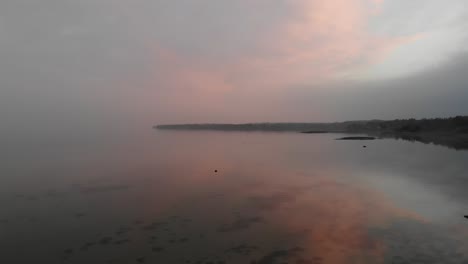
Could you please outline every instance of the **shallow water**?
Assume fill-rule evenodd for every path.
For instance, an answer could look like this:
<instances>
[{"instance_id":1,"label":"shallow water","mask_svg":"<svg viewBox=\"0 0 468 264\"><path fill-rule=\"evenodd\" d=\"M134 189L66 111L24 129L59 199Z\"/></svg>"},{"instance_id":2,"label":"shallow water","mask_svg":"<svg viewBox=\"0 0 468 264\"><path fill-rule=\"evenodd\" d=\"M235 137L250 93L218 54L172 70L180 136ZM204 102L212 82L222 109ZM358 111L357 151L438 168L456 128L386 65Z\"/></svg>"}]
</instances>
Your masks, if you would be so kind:
<instances>
[{"instance_id":1,"label":"shallow water","mask_svg":"<svg viewBox=\"0 0 468 264\"><path fill-rule=\"evenodd\" d=\"M333 139L344 135L319 134L236 132L151 131L138 135L129 136L123 140L96 140L77 143L62 141L28 149L13 148L2 159L0 189L0 263L269 263L468 263L468 220L462 217L468 213L468 151L457 151L442 147L389 139L370 141L337 141Z\"/></svg>"}]
</instances>

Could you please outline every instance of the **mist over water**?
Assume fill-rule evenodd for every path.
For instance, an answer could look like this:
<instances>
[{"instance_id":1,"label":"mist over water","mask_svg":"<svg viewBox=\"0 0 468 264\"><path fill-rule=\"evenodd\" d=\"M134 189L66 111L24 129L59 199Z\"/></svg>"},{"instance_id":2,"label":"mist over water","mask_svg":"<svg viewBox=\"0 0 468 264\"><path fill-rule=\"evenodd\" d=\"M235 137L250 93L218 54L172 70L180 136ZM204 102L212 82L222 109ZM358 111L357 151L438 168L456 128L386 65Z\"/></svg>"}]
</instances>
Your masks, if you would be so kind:
<instances>
[{"instance_id":1,"label":"mist over water","mask_svg":"<svg viewBox=\"0 0 468 264\"><path fill-rule=\"evenodd\" d=\"M88 134L66 140L44 141L42 147L26 148L27 144L11 149L11 155L5 155L5 166L1 168L0 189L0 261L7 263L292 263L448 263L461 263L468 260L467 225L463 215L468 212L468 198L463 187L468 182L468 152L451 150L443 147L390 139L371 141L336 141L338 134L262 133L258 132L162 131L143 129L139 131Z\"/></svg>"},{"instance_id":2,"label":"mist over water","mask_svg":"<svg viewBox=\"0 0 468 264\"><path fill-rule=\"evenodd\" d=\"M151 129L154 124L321 122L449 117L468 115L468 46L468 6L465 0L270 0L130 1L124 0L38 1L0 1L0 264L128 264L132 263L237 264L288 264L468 263L468 199L468 152L392 139L368 141L335 141L343 135L327 134L190 131L163 131ZM357 126L380 134L467 148L468 118L459 117L439 123L403 121Z\"/></svg>"}]
</instances>

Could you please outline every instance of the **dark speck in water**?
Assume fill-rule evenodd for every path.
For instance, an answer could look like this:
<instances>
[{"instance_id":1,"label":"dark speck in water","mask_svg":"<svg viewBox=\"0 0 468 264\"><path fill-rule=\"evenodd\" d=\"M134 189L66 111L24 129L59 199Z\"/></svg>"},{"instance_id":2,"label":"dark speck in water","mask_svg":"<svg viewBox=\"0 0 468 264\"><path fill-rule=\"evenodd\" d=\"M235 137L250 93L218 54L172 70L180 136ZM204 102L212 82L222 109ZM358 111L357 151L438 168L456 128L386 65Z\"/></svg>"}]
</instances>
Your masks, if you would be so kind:
<instances>
[{"instance_id":1,"label":"dark speck in water","mask_svg":"<svg viewBox=\"0 0 468 264\"><path fill-rule=\"evenodd\" d=\"M83 213L76 213L75 216L76 218L80 218L86 215Z\"/></svg>"},{"instance_id":2,"label":"dark speck in water","mask_svg":"<svg viewBox=\"0 0 468 264\"><path fill-rule=\"evenodd\" d=\"M297 259L295 263L298 264L314 264L315 262L311 260L307 259L306 259L301 258Z\"/></svg>"},{"instance_id":3,"label":"dark speck in water","mask_svg":"<svg viewBox=\"0 0 468 264\"><path fill-rule=\"evenodd\" d=\"M130 240L128 239L123 239L121 240L115 241L114 244L118 245L130 242Z\"/></svg>"},{"instance_id":4,"label":"dark speck in water","mask_svg":"<svg viewBox=\"0 0 468 264\"><path fill-rule=\"evenodd\" d=\"M291 257L296 255L302 251L304 250L300 247L296 247L288 250L278 250L271 252L271 253L264 256L259 260L254 263L259 264L265 264L276 263L280 260L286 260Z\"/></svg>"},{"instance_id":5,"label":"dark speck in water","mask_svg":"<svg viewBox=\"0 0 468 264\"><path fill-rule=\"evenodd\" d=\"M236 246L229 249L228 248L227 252L237 253L235 254L249 255L254 251L255 251L259 249L257 246L250 246L245 244L241 244L241 245Z\"/></svg>"},{"instance_id":6,"label":"dark speck in water","mask_svg":"<svg viewBox=\"0 0 468 264\"><path fill-rule=\"evenodd\" d=\"M218 232L230 232L237 231L245 229L248 229L251 225L262 222L264 220L260 217L252 217L242 218L242 217L233 222L234 223L224 225L218 228Z\"/></svg>"},{"instance_id":7,"label":"dark speck in water","mask_svg":"<svg viewBox=\"0 0 468 264\"><path fill-rule=\"evenodd\" d=\"M165 222L154 222L150 224L143 227L144 230L153 230L161 226L161 225L168 224Z\"/></svg>"},{"instance_id":8,"label":"dark speck in water","mask_svg":"<svg viewBox=\"0 0 468 264\"><path fill-rule=\"evenodd\" d=\"M112 240L112 238L111 237L105 237L103 238L98 242L103 245L110 243Z\"/></svg>"},{"instance_id":9,"label":"dark speck in water","mask_svg":"<svg viewBox=\"0 0 468 264\"><path fill-rule=\"evenodd\" d=\"M160 252L164 250L164 248L162 247L154 247L153 246L152 251L156 252Z\"/></svg>"},{"instance_id":10,"label":"dark speck in water","mask_svg":"<svg viewBox=\"0 0 468 264\"><path fill-rule=\"evenodd\" d=\"M80 248L82 249L80 250L86 250L93 246L94 245L96 244L92 242L88 242Z\"/></svg>"},{"instance_id":11,"label":"dark speck in water","mask_svg":"<svg viewBox=\"0 0 468 264\"><path fill-rule=\"evenodd\" d=\"M102 186L84 187L80 187L80 191L85 194L90 194L107 192L118 191L126 190L130 188L130 186L128 185L106 185Z\"/></svg>"},{"instance_id":12,"label":"dark speck in water","mask_svg":"<svg viewBox=\"0 0 468 264\"><path fill-rule=\"evenodd\" d=\"M128 232L132 230L132 228L130 227L120 227L116 232L117 235L121 235Z\"/></svg>"},{"instance_id":13,"label":"dark speck in water","mask_svg":"<svg viewBox=\"0 0 468 264\"><path fill-rule=\"evenodd\" d=\"M39 199L38 198L34 196L31 196L27 197L27 200L31 201L35 201Z\"/></svg>"},{"instance_id":14,"label":"dark speck in water","mask_svg":"<svg viewBox=\"0 0 468 264\"><path fill-rule=\"evenodd\" d=\"M190 239L186 238L182 238L178 240L180 242L178 243L183 243L188 241Z\"/></svg>"}]
</instances>

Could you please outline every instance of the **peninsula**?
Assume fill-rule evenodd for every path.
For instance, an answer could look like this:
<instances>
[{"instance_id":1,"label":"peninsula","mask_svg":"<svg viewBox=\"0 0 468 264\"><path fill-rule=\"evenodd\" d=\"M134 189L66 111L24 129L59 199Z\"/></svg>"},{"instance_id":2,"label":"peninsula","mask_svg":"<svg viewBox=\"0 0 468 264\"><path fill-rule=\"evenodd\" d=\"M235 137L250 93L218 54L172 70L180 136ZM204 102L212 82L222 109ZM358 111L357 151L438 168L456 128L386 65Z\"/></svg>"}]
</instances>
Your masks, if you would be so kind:
<instances>
[{"instance_id":1,"label":"peninsula","mask_svg":"<svg viewBox=\"0 0 468 264\"><path fill-rule=\"evenodd\" d=\"M457 149L468 149L468 116L458 116L446 118L381 120L352 121L327 123L255 123L233 124L217 124L213 123L201 124L178 124L160 125L154 126L155 129L168 130L206 130L229 131L265 131L288 132L298 132L311 134L332 133L363 134L380 138L393 138L442 145Z\"/></svg>"}]
</instances>

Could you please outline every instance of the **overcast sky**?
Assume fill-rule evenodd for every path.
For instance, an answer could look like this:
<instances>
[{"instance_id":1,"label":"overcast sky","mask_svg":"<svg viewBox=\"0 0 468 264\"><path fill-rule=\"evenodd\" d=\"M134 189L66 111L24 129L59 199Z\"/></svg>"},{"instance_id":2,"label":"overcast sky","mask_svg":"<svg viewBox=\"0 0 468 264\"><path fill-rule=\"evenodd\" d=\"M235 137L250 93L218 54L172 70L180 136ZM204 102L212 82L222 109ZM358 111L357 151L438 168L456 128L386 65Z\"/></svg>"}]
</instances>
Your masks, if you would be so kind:
<instances>
[{"instance_id":1,"label":"overcast sky","mask_svg":"<svg viewBox=\"0 0 468 264\"><path fill-rule=\"evenodd\" d=\"M155 123L208 122L306 121L329 121L468 115L468 2L464 0L180 0L151 1L145 0L40 0L0 1L0 116L5 127L51 126L59 122L63 126L88 126L121 123L151 125Z\"/></svg>"}]
</instances>

